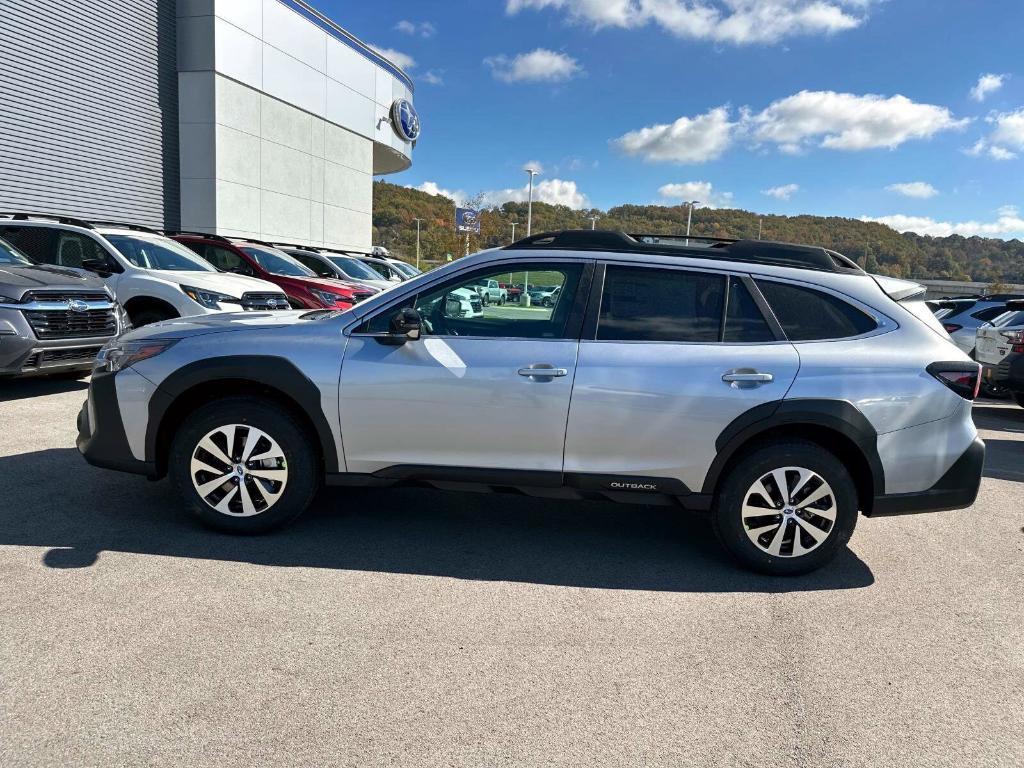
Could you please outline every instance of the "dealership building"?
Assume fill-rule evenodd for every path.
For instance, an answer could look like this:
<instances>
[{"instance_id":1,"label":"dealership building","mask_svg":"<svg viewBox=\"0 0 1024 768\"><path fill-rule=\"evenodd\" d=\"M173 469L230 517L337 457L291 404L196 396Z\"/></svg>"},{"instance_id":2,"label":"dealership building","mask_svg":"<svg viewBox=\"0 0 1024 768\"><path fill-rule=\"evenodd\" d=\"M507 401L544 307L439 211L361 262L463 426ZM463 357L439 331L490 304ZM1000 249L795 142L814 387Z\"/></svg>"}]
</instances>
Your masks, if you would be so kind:
<instances>
[{"instance_id":1,"label":"dealership building","mask_svg":"<svg viewBox=\"0 0 1024 768\"><path fill-rule=\"evenodd\" d=\"M372 178L408 169L419 130L410 78L398 67L302 0L22 0L0 3L0 210L58 213L84 218L361 250L371 246Z\"/></svg>"}]
</instances>

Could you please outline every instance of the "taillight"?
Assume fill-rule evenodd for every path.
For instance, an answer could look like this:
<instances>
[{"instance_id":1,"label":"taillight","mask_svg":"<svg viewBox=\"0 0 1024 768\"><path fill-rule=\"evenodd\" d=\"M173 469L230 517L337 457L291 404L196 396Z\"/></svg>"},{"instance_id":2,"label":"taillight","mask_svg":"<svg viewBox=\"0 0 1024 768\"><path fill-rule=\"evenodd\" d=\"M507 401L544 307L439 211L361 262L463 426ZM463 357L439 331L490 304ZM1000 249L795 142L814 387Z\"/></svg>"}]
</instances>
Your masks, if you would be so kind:
<instances>
[{"instance_id":1,"label":"taillight","mask_svg":"<svg viewBox=\"0 0 1024 768\"><path fill-rule=\"evenodd\" d=\"M981 382L981 367L978 363L955 362L937 362L929 365L926 370L930 374L960 396L968 400L974 400L978 394Z\"/></svg>"},{"instance_id":2,"label":"taillight","mask_svg":"<svg viewBox=\"0 0 1024 768\"><path fill-rule=\"evenodd\" d=\"M952 323L947 323L942 325L947 333L951 334L959 330L964 326Z\"/></svg>"},{"instance_id":3,"label":"taillight","mask_svg":"<svg viewBox=\"0 0 1024 768\"><path fill-rule=\"evenodd\" d=\"M999 332L1012 346L1012 352L1017 353L1024 353L1024 331L1012 331L1008 332Z\"/></svg>"}]
</instances>

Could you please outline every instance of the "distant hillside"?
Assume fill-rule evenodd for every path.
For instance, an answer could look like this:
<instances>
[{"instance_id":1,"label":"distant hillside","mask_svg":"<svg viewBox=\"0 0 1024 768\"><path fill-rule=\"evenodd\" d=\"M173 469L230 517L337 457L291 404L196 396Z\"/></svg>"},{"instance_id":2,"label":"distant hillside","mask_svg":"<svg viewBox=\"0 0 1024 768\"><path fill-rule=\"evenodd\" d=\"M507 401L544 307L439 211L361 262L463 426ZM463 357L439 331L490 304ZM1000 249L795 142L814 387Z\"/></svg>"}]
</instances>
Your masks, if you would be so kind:
<instances>
[{"instance_id":1,"label":"distant hillside","mask_svg":"<svg viewBox=\"0 0 1024 768\"><path fill-rule=\"evenodd\" d=\"M832 248L854 259L870 271L900 277L966 280L995 283L1024 283L1024 242L961 236L938 238L899 233L884 225L837 217L763 215L735 209L696 209L693 215L692 234L722 237L757 238L759 217L763 219L762 238L812 244ZM426 263L443 262L449 252L457 259L465 252L465 238L453 233L454 203L447 198L383 182L374 183L374 242L411 261L415 259L416 237L416 218L421 218L421 256ZM533 232L590 227L589 216L599 216L599 228L639 233L684 234L687 210L683 207L625 205L606 210L577 211L566 207L535 203L533 210ZM511 242L511 222L517 221L516 238L525 235L526 203L506 203L502 207L483 211L480 236L470 236L470 252Z\"/></svg>"}]
</instances>

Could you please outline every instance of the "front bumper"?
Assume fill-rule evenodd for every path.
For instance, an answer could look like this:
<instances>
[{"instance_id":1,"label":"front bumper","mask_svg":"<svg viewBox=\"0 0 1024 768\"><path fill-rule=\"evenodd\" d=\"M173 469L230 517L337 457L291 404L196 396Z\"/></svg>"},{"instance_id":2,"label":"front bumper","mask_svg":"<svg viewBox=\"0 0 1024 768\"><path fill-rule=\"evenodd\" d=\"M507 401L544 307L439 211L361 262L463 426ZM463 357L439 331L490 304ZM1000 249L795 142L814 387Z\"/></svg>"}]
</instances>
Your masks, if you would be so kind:
<instances>
[{"instance_id":1,"label":"front bumper","mask_svg":"<svg viewBox=\"0 0 1024 768\"><path fill-rule=\"evenodd\" d=\"M974 504L979 490L985 459L985 443L977 437L966 450L932 488L918 492L876 496L869 517L876 517L964 509Z\"/></svg>"},{"instance_id":2,"label":"front bumper","mask_svg":"<svg viewBox=\"0 0 1024 768\"><path fill-rule=\"evenodd\" d=\"M109 336L63 339L38 339L21 311L10 309L0 308L0 376L40 376L90 370L100 348L113 337Z\"/></svg>"},{"instance_id":3,"label":"front bumper","mask_svg":"<svg viewBox=\"0 0 1024 768\"><path fill-rule=\"evenodd\" d=\"M116 373L98 371L93 374L90 384L88 400L84 403L78 417L78 436L76 442L78 448L88 463L98 467L143 475L152 478L157 476L155 463L140 461L132 454L122 421L115 382Z\"/></svg>"}]
</instances>

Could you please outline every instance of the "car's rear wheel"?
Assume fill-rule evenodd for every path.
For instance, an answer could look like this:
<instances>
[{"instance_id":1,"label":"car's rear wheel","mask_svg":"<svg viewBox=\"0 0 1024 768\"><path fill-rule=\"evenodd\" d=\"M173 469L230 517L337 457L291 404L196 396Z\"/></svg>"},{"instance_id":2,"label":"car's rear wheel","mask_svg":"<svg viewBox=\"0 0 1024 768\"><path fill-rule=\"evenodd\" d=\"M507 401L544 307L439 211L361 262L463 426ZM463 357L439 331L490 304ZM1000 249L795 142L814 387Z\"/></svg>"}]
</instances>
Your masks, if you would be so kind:
<instances>
[{"instance_id":1,"label":"car's rear wheel","mask_svg":"<svg viewBox=\"0 0 1024 768\"><path fill-rule=\"evenodd\" d=\"M175 318L177 316L168 311L157 309L145 309L131 314L129 318L133 328L138 328L155 323Z\"/></svg>"},{"instance_id":2,"label":"car's rear wheel","mask_svg":"<svg viewBox=\"0 0 1024 768\"><path fill-rule=\"evenodd\" d=\"M831 561L852 536L858 515L856 489L850 474L838 459L818 445L800 441L788 441L759 447L740 460L725 479L713 509L714 529L725 548L748 568L770 575L797 575L812 571Z\"/></svg>"},{"instance_id":3,"label":"car's rear wheel","mask_svg":"<svg viewBox=\"0 0 1024 768\"><path fill-rule=\"evenodd\" d=\"M190 512L212 527L234 533L263 533L290 522L308 507L320 485L317 454L310 447L316 440L291 413L269 401L256 397L236 397L208 403L189 416L174 437L170 454L170 473Z\"/></svg>"}]
</instances>

